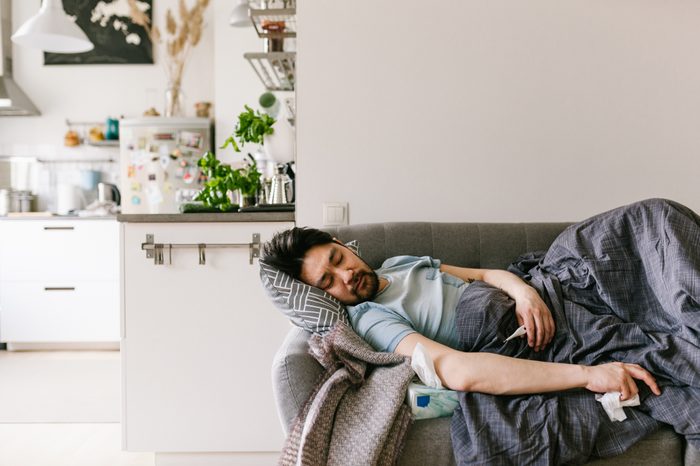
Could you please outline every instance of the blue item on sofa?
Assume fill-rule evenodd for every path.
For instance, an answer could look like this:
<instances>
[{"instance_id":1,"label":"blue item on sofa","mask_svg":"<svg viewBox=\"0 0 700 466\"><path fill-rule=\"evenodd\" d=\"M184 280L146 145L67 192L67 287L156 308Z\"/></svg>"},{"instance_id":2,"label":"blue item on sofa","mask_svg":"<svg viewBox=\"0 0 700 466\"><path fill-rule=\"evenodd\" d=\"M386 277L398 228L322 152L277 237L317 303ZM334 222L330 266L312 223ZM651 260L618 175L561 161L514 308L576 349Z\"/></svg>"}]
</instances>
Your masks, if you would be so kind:
<instances>
[{"instance_id":1,"label":"blue item on sofa","mask_svg":"<svg viewBox=\"0 0 700 466\"><path fill-rule=\"evenodd\" d=\"M411 383L408 388L406 400L411 409L415 419L426 419L451 416L454 410L459 405L457 393L452 390L432 388L420 383Z\"/></svg>"}]
</instances>

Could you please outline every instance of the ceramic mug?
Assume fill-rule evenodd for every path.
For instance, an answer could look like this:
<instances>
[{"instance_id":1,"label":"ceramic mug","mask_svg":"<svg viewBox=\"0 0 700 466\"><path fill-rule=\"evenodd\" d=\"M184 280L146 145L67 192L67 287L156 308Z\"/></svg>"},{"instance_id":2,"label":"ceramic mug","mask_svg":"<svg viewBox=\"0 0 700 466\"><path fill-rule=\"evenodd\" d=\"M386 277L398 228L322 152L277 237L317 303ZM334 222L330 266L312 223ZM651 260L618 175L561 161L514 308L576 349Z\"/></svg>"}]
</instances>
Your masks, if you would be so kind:
<instances>
[{"instance_id":1,"label":"ceramic mug","mask_svg":"<svg viewBox=\"0 0 700 466\"><path fill-rule=\"evenodd\" d=\"M119 123L118 119L112 118L107 118L105 126L105 139L110 140L115 140L119 139Z\"/></svg>"},{"instance_id":2,"label":"ceramic mug","mask_svg":"<svg viewBox=\"0 0 700 466\"><path fill-rule=\"evenodd\" d=\"M101 180L101 172L96 170L81 170L80 175L80 185L83 190L92 190L96 189L97 185Z\"/></svg>"}]
</instances>

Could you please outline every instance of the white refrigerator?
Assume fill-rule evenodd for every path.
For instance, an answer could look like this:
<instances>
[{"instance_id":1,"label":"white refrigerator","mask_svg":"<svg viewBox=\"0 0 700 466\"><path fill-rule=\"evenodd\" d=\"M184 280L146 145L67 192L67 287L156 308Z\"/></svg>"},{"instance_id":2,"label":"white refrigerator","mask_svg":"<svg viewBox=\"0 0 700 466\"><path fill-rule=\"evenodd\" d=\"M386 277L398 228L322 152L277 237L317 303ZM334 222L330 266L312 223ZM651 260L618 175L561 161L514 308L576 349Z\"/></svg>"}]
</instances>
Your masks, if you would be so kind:
<instances>
[{"instance_id":1,"label":"white refrigerator","mask_svg":"<svg viewBox=\"0 0 700 466\"><path fill-rule=\"evenodd\" d=\"M142 214L179 213L179 204L189 201L202 187L203 177L197 163L201 156L211 148L213 126L210 119L202 118L180 118L145 117L141 118L120 120L119 132L120 148L120 171L121 213L126 214Z\"/></svg>"}]
</instances>

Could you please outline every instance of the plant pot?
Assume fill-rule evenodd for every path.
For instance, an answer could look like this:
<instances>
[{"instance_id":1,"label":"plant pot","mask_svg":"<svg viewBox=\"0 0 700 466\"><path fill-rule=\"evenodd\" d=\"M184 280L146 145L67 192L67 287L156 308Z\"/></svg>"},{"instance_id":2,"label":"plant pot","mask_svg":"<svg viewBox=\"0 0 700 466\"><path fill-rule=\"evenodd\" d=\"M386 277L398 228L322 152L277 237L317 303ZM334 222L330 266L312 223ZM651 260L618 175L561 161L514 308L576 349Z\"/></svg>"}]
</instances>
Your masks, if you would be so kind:
<instances>
[{"instance_id":1,"label":"plant pot","mask_svg":"<svg viewBox=\"0 0 700 466\"><path fill-rule=\"evenodd\" d=\"M263 141L263 148L269 159L277 163L286 163L294 160L294 148L295 144L294 131L289 122L285 119L279 118L273 127L274 131L272 135L265 135Z\"/></svg>"},{"instance_id":2,"label":"plant pot","mask_svg":"<svg viewBox=\"0 0 700 466\"><path fill-rule=\"evenodd\" d=\"M252 207L256 205L257 203L257 196L255 195L245 195L241 192L239 190L239 196L240 206L241 208Z\"/></svg>"}]
</instances>

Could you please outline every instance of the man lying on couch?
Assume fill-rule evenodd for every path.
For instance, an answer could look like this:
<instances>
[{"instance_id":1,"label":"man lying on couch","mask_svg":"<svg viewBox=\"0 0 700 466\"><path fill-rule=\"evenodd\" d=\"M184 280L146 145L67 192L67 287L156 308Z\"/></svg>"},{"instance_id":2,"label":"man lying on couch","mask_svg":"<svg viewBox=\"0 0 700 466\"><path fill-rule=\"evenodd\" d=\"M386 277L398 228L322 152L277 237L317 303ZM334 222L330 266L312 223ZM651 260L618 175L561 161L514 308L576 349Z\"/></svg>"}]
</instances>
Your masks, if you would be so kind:
<instances>
[{"instance_id":1,"label":"man lying on couch","mask_svg":"<svg viewBox=\"0 0 700 466\"><path fill-rule=\"evenodd\" d=\"M467 435L473 435L479 425L469 425L485 413L505 407L484 404L477 394L512 395L546 393L582 387L594 392L620 392L624 401L640 393L634 379L642 380L644 418L635 418L641 429L650 428L652 419L670 424L698 448L700 442L700 226L698 218L691 210L669 201L649 200L607 212L566 229L544 255L522 260L513 272L453 267L434 259L403 256L389 259L375 272L359 256L329 235L318 230L297 228L280 233L264 247L264 261L289 274L325 291L347 305L352 328L376 349L410 356L418 342L427 348L443 384L475 399L461 403ZM504 343L504 337L523 324L528 340ZM464 445L477 445L475 436ZM665 388L662 396L656 377Z\"/></svg>"}]
</instances>

